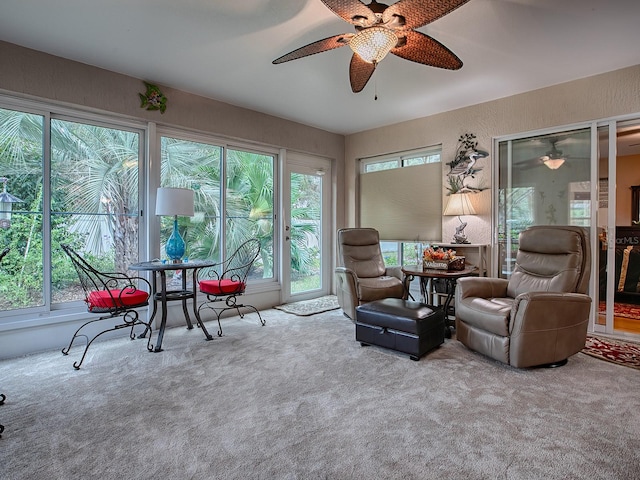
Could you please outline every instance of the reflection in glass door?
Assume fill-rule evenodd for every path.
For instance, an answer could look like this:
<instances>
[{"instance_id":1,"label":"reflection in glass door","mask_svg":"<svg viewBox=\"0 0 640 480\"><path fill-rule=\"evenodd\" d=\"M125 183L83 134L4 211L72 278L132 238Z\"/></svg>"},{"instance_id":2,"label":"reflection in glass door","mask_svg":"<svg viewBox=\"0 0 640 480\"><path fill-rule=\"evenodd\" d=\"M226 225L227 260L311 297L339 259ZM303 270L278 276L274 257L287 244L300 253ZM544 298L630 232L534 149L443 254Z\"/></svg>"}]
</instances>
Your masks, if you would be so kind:
<instances>
[{"instance_id":1,"label":"reflection in glass door","mask_svg":"<svg viewBox=\"0 0 640 480\"><path fill-rule=\"evenodd\" d=\"M640 282L640 226L636 224L638 212L633 196L634 186L640 185L640 122L636 120L623 122L609 122L598 127L599 150L598 175L599 179L598 228L598 251L595 259L597 263L598 307L594 331L625 336L640 335L640 295L638 286Z\"/></svg>"},{"instance_id":2,"label":"reflection in glass door","mask_svg":"<svg viewBox=\"0 0 640 480\"><path fill-rule=\"evenodd\" d=\"M497 272L500 277L508 278L514 266L520 232L532 225L570 225L589 226L591 222L591 141L589 127L568 131L556 132L499 141L498 146L499 163L498 168L497 217L498 233Z\"/></svg>"},{"instance_id":3,"label":"reflection in glass door","mask_svg":"<svg viewBox=\"0 0 640 480\"><path fill-rule=\"evenodd\" d=\"M329 286L330 250L329 246L330 194L330 164L329 160L312 157L290 155L288 159L285 194L287 204L284 231L284 251L283 294L285 301L299 300L328 294Z\"/></svg>"},{"instance_id":4,"label":"reflection in glass door","mask_svg":"<svg viewBox=\"0 0 640 480\"><path fill-rule=\"evenodd\" d=\"M596 332L628 336L640 336L640 225L634 223L640 213L639 197L634 201L634 185L640 198L640 119L623 121L604 121L585 128L501 139L497 141L498 158L496 203L497 245L497 270L499 277L508 278L513 268L520 231L531 225L567 225L595 226L592 236L592 281L590 290L594 305L593 323L589 327Z\"/></svg>"}]
</instances>

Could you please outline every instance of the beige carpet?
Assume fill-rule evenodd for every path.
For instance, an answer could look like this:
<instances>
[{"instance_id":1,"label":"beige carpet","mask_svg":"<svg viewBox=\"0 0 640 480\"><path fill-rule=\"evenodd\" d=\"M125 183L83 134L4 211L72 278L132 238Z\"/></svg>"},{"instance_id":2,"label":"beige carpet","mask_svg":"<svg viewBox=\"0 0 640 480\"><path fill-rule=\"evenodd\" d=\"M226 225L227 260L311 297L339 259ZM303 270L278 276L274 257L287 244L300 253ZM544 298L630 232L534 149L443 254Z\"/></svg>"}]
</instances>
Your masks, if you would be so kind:
<instances>
[{"instance_id":1,"label":"beige carpet","mask_svg":"<svg viewBox=\"0 0 640 480\"><path fill-rule=\"evenodd\" d=\"M144 340L117 339L96 344L80 372L71 367L79 351L63 356L58 350L0 362L0 391L8 396L0 411L0 421L6 428L0 440L0 477L4 480L99 479L103 480L166 479L192 480L231 479L431 480L518 479L639 479L640 447L639 371L577 353L567 365L556 369L516 370L473 353L452 339L416 363L401 355L375 347L362 347L354 339L354 325L338 310L307 317L296 317L273 309L262 312L268 324L261 328L255 314L223 320L224 336L207 342L199 331L178 327L167 330L162 353L147 353Z\"/></svg>"}]
</instances>

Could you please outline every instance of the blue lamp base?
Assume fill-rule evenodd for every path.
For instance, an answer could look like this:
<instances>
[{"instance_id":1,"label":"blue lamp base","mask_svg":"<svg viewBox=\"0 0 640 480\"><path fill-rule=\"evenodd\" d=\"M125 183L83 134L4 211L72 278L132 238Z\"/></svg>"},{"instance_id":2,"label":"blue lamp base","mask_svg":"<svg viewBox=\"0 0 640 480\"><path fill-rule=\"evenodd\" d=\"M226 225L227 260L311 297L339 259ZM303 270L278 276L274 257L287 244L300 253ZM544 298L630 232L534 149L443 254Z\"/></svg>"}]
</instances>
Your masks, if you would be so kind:
<instances>
[{"instance_id":1,"label":"blue lamp base","mask_svg":"<svg viewBox=\"0 0 640 480\"><path fill-rule=\"evenodd\" d=\"M174 263L180 263L184 255L185 251L185 243L178 231L178 227L177 214L174 218L174 225L173 230L171 235L167 241L165 247L166 254L169 259Z\"/></svg>"}]
</instances>

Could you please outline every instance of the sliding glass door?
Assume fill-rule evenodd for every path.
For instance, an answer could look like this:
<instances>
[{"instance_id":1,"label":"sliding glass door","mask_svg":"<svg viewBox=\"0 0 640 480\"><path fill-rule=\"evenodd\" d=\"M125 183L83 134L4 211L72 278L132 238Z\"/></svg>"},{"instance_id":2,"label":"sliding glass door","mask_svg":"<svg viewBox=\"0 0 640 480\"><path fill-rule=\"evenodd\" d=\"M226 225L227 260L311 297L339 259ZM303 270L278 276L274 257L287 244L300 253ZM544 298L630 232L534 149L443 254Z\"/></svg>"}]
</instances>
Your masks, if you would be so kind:
<instances>
[{"instance_id":1,"label":"sliding glass door","mask_svg":"<svg viewBox=\"0 0 640 480\"><path fill-rule=\"evenodd\" d=\"M497 272L500 277L508 278L513 268L518 247L518 234L531 225L578 225L587 227L591 225L591 141L589 128L580 128L575 130L546 133L498 141L497 200L497 238L494 242L497 246Z\"/></svg>"},{"instance_id":2,"label":"sliding glass door","mask_svg":"<svg viewBox=\"0 0 640 480\"><path fill-rule=\"evenodd\" d=\"M592 251L592 278L590 292L594 302L594 313L590 328L596 332L633 336L640 334L640 220L640 205L636 205L640 197L640 119L619 121L605 121L578 128L544 132L498 139L495 146L498 153L498 167L496 173L496 223L498 227L495 240L494 267L501 278L508 278L513 270L520 232L531 225L576 225L590 227Z\"/></svg>"},{"instance_id":3,"label":"sliding glass door","mask_svg":"<svg viewBox=\"0 0 640 480\"><path fill-rule=\"evenodd\" d=\"M634 199L634 192L640 191L640 119L621 122L607 122L598 127L599 151L599 161L597 166L599 190L598 203L598 247L596 255L597 267L597 314L593 331L621 335L640 335L640 228L638 215L637 194Z\"/></svg>"}]
</instances>

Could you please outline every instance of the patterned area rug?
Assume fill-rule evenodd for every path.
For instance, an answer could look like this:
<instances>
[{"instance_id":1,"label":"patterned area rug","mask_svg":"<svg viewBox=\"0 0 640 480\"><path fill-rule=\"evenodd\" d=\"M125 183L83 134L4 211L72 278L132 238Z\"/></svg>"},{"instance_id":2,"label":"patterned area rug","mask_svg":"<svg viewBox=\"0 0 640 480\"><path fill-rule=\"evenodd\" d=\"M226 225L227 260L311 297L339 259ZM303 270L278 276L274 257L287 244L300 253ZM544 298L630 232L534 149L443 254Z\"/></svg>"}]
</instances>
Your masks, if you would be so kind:
<instances>
[{"instance_id":1,"label":"patterned area rug","mask_svg":"<svg viewBox=\"0 0 640 480\"><path fill-rule=\"evenodd\" d=\"M588 336L585 347L581 352L586 354L603 360L637 369L640 369L640 344L639 344L603 337Z\"/></svg>"},{"instance_id":2,"label":"patterned area rug","mask_svg":"<svg viewBox=\"0 0 640 480\"><path fill-rule=\"evenodd\" d=\"M276 306L274 308L288 313L300 316L308 316L328 311L338 309L339 307L337 297L336 295L330 295L308 300Z\"/></svg>"},{"instance_id":3,"label":"patterned area rug","mask_svg":"<svg viewBox=\"0 0 640 480\"><path fill-rule=\"evenodd\" d=\"M614 316L628 318L636 319L640 319L640 305L630 304L615 302L614 305ZM599 313L604 314L606 307L606 302L602 301L599 304Z\"/></svg>"}]
</instances>

